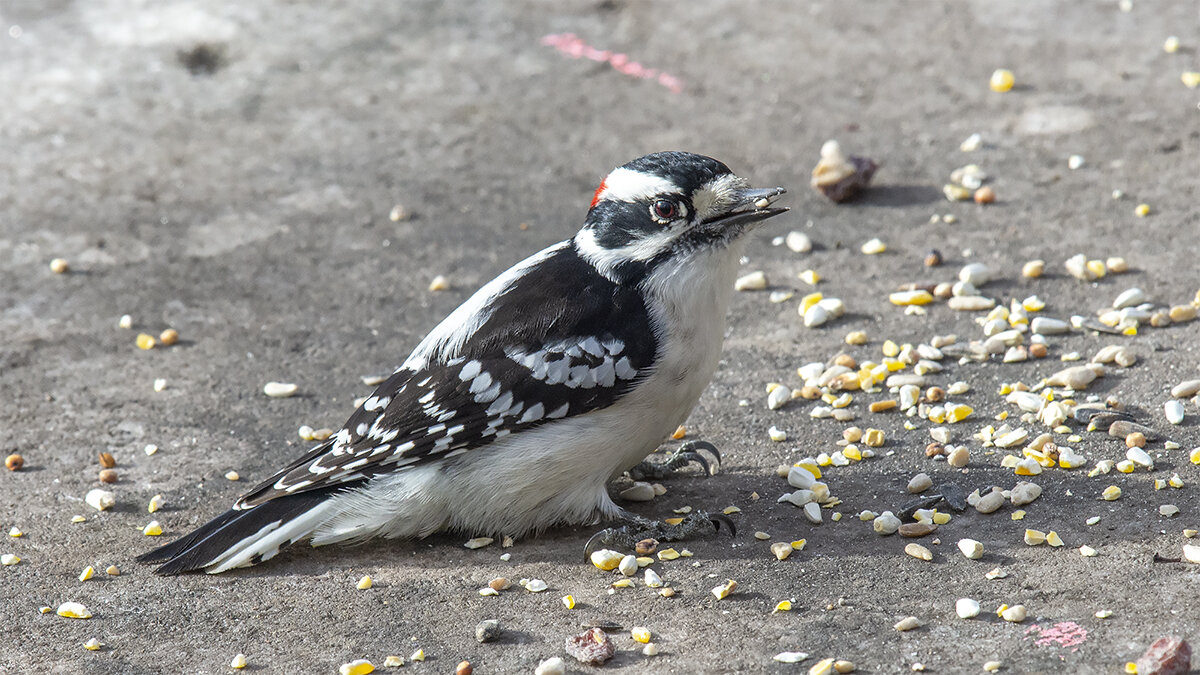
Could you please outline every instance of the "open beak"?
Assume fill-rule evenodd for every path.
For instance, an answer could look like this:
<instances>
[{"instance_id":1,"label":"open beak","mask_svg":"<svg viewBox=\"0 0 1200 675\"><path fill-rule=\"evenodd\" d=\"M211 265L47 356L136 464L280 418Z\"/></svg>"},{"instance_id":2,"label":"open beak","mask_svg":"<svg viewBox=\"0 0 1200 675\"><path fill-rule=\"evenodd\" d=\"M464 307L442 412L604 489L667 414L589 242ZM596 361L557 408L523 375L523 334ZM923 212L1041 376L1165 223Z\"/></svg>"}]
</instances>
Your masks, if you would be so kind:
<instances>
[{"instance_id":1,"label":"open beak","mask_svg":"<svg viewBox=\"0 0 1200 675\"><path fill-rule=\"evenodd\" d=\"M746 189L740 191L735 202L726 214L705 222L704 225L714 225L727 226L757 222L788 211L785 207L772 207L773 202L787 191L781 187L765 189Z\"/></svg>"}]
</instances>

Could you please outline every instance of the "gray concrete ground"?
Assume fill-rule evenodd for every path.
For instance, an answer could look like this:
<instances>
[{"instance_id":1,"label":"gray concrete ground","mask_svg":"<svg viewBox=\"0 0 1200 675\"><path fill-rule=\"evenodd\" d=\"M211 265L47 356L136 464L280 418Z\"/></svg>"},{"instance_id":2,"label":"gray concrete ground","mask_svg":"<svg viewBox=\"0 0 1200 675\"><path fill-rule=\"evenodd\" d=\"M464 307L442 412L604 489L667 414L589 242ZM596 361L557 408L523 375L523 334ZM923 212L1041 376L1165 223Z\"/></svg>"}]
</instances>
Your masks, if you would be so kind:
<instances>
[{"instance_id":1,"label":"gray concrete ground","mask_svg":"<svg viewBox=\"0 0 1200 675\"><path fill-rule=\"evenodd\" d=\"M924 457L930 422L865 411L886 393L856 395L857 423L887 432L879 457L825 474L845 519L814 526L774 498L787 489L774 467L836 448L843 423L809 419L810 402L767 411L764 383L799 385L794 368L841 352L877 360L883 339L917 343L940 333L980 338L974 318L937 305L910 317L885 299L900 282L951 279L964 261L985 261L999 276L984 292L1002 301L1039 294L1052 317L1094 313L1131 285L1161 304L1188 303L1198 289L1200 95L1181 84L1180 73L1200 69L1200 20L1195 3L1134 0L1129 12L1108 1L815 2L266 2L0 0L0 450L25 456L25 469L0 475L0 528L25 532L0 544L23 562L0 570L0 672L223 673L239 651L257 672L335 672L341 662L425 650L429 658L402 671L448 673L464 658L480 673L528 673L588 621L650 627L662 654L649 661L623 630L610 669L625 672L803 672L820 657L852 659L861 672L975 672L993 658L1008 672L1117 672L1161 634L1200 635L1197 567L1153 560L1180 557L1183 528L1200 526L1200 472L1186 457L1200 442L1195 404L1179 428L1163 421L1167 388L1197 374L1197 323L1114 337L1080 333L1053 339L1046 362L949 365L936 382L968 381L975 415L953 429L973 458L963 472ZM807 291L797 272L818 269L823 293L844 299L850 314L819 329L804 329L791 302L771 305L763 293L737 295L723 364L687 426L726 451L721 475L670 480L668 494L636 510L660 518L679 506L741 508L738 537L688 543L696 557L655 566L680 593L668 600L641 586L608 593L609 577L579 559L590 528L561 529L509 549L464 550L463 535L344 549L294 549L263 566L219 577L157 578L131 560L160 541L141 535L150 496L164 494L163 537L178 535L224 510L246 487L302 451L297 426L338 426L367 389L358 378L392 369L430 327L477 287L513 262L577 229L597 180L613 166L660 148L715 155L757 183L789 185L792 213L774 220L749 243L747 270L764 269L777 287ZM1009 407L996 393L1003 382L1035 382L1059 367L1059 355L1118 342L1137 350L1140 364L1102 379L1095 389L1126 402L1181 449L1150 443L1156 470L1099 477L1053 469L1035 478L1046 490L1023 520L966 512L938 531L932 564L904 556L904 540L877 536L853 514L899 507L910 476L922 470L973 489L1017 480L972 434ZM860 202L836 207L805 187L821 143L830 138L884 163L873 190ZM561 54L540 40L566 31L679 79L681 91ZM948 203L940 192L951 170L972 161L992 174L997 204ZM1077 253L1128 258L1133 271L1087 284L1065 276L1061 262ZM96 483L99 451L117 456L116 509L98 514L81 501ZM495 576L544 578L550 591L481 597L475 591ZM1090 433L1072 446L1095 461L1124 458L1121 441ZM781 563L751 533L759 530L809 546ZM183 337L175 347L139 351L133 337L173 326ZM802 256L770 242L792 228L810 233L818 250ZM66 601L85 602L95 617L81 622L38 612ZM297 381L303 395L279 401L259 393L267 380ZM1025 527L1060 532L1063 549L1023 545ZM485 617L504 622L500 643L478 645L472 630ZM1000 603L1027 605L1031 618L1016 626L989 614ZM987 88L994 68L1013 69L1017 87L1002 95ZM980 600L984 617L964 622L952 609L960 595ZM953 542L970 535L987 547L982 561L963 559ZM1087 632L1067 647L1044 632L1067 621ZM123 574L78 582L83 567L113 565ZM1045 258L1045 278L1021 279L1022 261ZM858 246L875 235L889 244L885 255L863 256ZM707 590L728 577L741 585L720 603ZM935 246L946 254L946 267L927 271L920 261ZM1156 492L1151 485L1177 471L1187 487ZM800 666L773 662L778 651L810 652ZM851 349L841 342L847 331L866 330L871 342ZM911 614L924 626L901 634L891 624ZM977 131L985 147L963 154L958 144ZM452 280L448 293L425 290L436 273ZM1124 487L1121 501L1096 500L1108 484ZM68 275L48 271L57 256L71 261ZM402 203L414 217L392 223L393 205ZM771 424L789 432L784 444L767 439ZM1170 55L1161 46L1174 33L1184 47ZM930 214L955 214L958 222L929 224ZM568 612L558 598L570 592L581 606ZM1166 502L1182 510L1171 520L1157 514ZM374 576L374 589L355 590L360 575ZM787 597L794 610L770 614Z\"/></svg>"}]
</instances>

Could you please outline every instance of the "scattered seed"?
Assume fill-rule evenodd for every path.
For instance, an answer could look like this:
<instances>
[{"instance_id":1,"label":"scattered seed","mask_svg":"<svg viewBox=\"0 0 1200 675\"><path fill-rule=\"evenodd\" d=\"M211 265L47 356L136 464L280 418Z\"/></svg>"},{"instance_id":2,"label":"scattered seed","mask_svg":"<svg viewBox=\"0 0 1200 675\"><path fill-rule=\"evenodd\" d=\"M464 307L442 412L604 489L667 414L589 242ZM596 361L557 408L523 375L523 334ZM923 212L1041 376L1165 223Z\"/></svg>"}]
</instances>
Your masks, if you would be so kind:
<instances>
[{"instance_id":1,"label":"scattered seed","mask_svg":"<svg viewBox=\"0 0 1200 675\"><path fill-rule=\"evenodd\" d=\"M764 272L760 271L755 271L738 278L735 282L734 288L738 291L762 290L767 288L768 284L767 278Z\"/></svg>"},{"instance_id":2,"label":"scattered seed","mask_svg":"<svg viewBox=\"0 0 1200 675\"><path fill-rule=\"evenodd\" d=\"M14 453L7 456L5 462L6 468L10 471L18 471L24 466L24 459L22 455Z\"/></svg>"},{"instance_id":3,"label":"scattered seed","mask_svg":"<svg viewBox=\"0 0 1200 675\"><path fill-rule=\"evenodd\" d=\"M59 605L56 611L57 615L67 618L80 619L88 619L92 618L92 614L83 604L76 602L66 602Z\"/></svg>"},{"instance_id":4,"label":"scattered seed","mask_svg":"<svg viewBox=\"0 0 1200 675\"><path fill-rule=\"evenodd\" d=\"M1122 493L1121 488L1117 486L1107 486L1102 493L1101 498L1106 501L1114 501L1120 498Z\"/></svg>"},{"instance_id":5,"label":"scattered seed","mask_svg":"<svg viewBox=\"0 0 1200 675\"><path fill-rule=\"evenodd\" d=\"M70 267L68 261L62 258L55 258L50 261L49 267L53 274L63 274L69 271Z\"/></svg>"},{"instance_id":6,"label":"scattered seed","mask_svg":"<svg viewBox=\"0 0 1200 675\"><path fill-rule=\"evenodd\" d=\"M269 397L276 398L285 398L293 396L297 392L298 388L296 384L276 382L272 381L263 386L263 393Z\"/></svg>"},{"instance_id":7,"label":"scattered seed","mask_svg":"<svg viewBox=\"0 0 1200 675\"><path fill-rule=\"evenodd\" d=\"M138 348L144 350L148 350L152 349L156 346L157 342L155 338L149 334L141 333L135 339L135 343Z\"/></svg>"},{"instance_id":8,"label":"scattered seed","mask_svg":"<svg viewBox=\"0 0 1200 675\"><path fill-rule=\"evenodd\" d=\"M85 496L85 503L99 511L103 511L113 507L116 503L115 494L107 490L97 489L92 489Z\"/></svg>"},{"instance_id":9,"label":"scattered seed","mask_svg":"<svg viewBox=\"0 0 1200 675\"><path fill-rule=\"evenodd\" d=\"M14 554L4 554L0 556L0 565L6 566L10 566L18 564L21 560L20 557Z\"/></svg>"},{"instance_id":10,"label":"scattered seed","mask_svg":"<svg viewBox=\"0 0 1200 675\"><path fill-rule=\"evenodd\" d=\"M887 250L887 245L878 238L872 238L863 244L860 249L863 254L874 255L882 253Z\"/></svg>"},{"instance_id":11,"label":"scattered seed","mask_svg":"<svg viewBox=\"0 0 1200 675\"><path fill-rule=\"evenodd\" d=\"M1027 618L1028 612L1024 605L1019 604L1014 606L1006 608L999 612L1001 618L1006 621L1015 623L1019 623L1023 621Z\"/></svg>"},{"instance_id":12,"label":"scattered seed","mask_svg":"<svg viewBox=\"0 0 1200 675\"><path fill-rule=\"evenodd\" d=\"M921 626L921 622L914 616L908 616L894 624L894 629L901 632L905 632L913 630Z\"/></svg>"},{"instance_id":13,"label":"scattered seed","mask_svg":"<svg viewBox=\"0 0 1200 675\"><path fill-rule=\"evenodd\" d=\"M960 618L967 619L975 617L979 615L981 611L980 603L973 599L964 597L960 598L956 601L955 609L956 613Z\"/></svg>"},{"instance_id":14,"label":"scattered seed","mask_svg":"<svg viewBox=\"0 0 1200 675\"><path fill-rule=\"evenodd\" d=\"M1015 82L1015 78L1011 70L1005 69L998 69L994 71L989 80L989 87L995 92L1002 93L1010 91L1013 87Z\"/></svg>"},{"instance_id":15,"label":"scattered seed","mask_svg":"<svg viewBox=\"0 0 1200 675\"><path fill-rule=\"evenodd\" d=\"M563 675L566 671L566 665L563 659L556 656L545 660L538 664L533 675Z\"/></svg>"},{"instance_id":16,"label":"scattered seed","mask_svg":"<svg viewBox=\"0 0 1200 675\"><path fill-rule=\"evenodd\" d=\"M343 664L339 668L339 675L365 675L374 672L375 668L371 662L364 659L360 659Z\"/></svg>"},{"instance_id":17,"label":"scattered seed","mask_svg":"<svg viewBox=\"0 0 1200 675\"><path fill-rule=\"evenodd\" d=\"M726 582L711 589L711 592L717 600L723 600L736 590L737 586L737 582L731 579L727 579Z\"/></svg>"}]
</instances>

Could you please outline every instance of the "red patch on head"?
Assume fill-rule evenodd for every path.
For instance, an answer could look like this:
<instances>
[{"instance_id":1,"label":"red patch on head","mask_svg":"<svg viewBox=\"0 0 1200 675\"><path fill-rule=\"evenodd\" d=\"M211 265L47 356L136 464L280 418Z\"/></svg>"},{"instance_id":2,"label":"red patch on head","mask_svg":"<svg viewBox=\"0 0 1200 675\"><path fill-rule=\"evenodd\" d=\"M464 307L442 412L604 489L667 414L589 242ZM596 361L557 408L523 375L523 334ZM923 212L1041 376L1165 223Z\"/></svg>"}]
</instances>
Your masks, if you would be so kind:
<instances>
[{"instance_id":1,"label":"red patch on head","mask_svg":"<svg viewBox=\"0 0 1200 675\"><path fill-rule=\"evenodd\" d=\"M606 188L606 179L604 179L598 187L595 192L589 208L594 208L600 199L602 194Z\"/></svg>"}]
</instances>

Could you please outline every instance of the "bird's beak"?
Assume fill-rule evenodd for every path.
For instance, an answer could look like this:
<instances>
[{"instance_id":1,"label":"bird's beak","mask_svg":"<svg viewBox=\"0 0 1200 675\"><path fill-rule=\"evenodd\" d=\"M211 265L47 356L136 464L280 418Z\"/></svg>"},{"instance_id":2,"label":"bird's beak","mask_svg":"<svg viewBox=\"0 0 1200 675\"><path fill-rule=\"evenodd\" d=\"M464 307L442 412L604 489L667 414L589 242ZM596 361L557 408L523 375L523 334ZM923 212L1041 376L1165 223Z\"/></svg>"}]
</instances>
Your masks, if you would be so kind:
<instances>
[{"instance_id":1,"label":"bird's beak","mask_svg":"<svg viewBox=\"0 0 1200 675\"><path fill-rule=\"evenodd\" d=\"M786 207L778 207L772 208L771 204L787 191L781 187L765 189L744 189L739 191L735 201L726 214L706 222L705 225L715 225L728 226L751 223L763 220L788 211Z\"/></svg>"}]
</instances>

